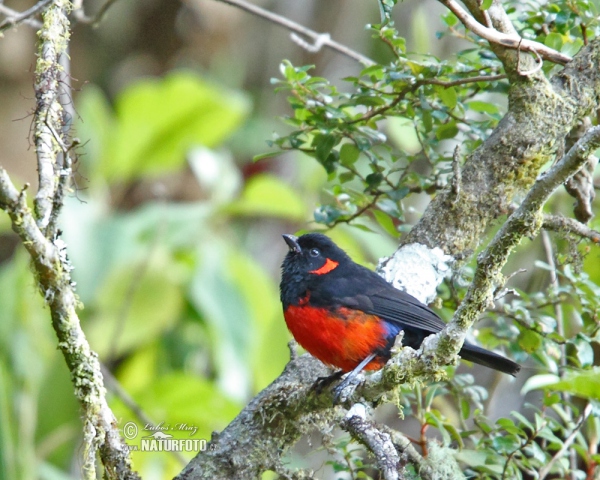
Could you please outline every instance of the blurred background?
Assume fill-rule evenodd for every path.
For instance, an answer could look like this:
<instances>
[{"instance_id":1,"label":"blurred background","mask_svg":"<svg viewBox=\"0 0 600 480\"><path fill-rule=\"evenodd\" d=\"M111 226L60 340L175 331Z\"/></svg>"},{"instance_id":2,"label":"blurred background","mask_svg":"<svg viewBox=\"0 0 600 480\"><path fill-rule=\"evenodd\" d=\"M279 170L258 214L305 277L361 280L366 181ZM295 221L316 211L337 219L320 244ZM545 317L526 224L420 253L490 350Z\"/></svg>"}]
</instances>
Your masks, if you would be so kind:
<instances>
[{"instance_id":1,"label":"blurred background","mask_svg":"<svg viewBox=\"0 0 600 480\"><path fill-rule=\"evenodd\" d=\"M253 157L271 150L267 141L290 130L280 118L290 113L285 93L276 94L270 79L280 77L280 61L288 59L295 65L314 64L314 75L324 76L344 87L341 78L358 73L363 66L328 49L311 54L294 43L285 29L212 0L142 0L115 2L98 27L75 23L70 44L73 136L79 139L73 189L66 202L61 224L82 306L81 319L91 345L127 395L110 388L110 400L121 425L136 421L143 436L144 418L173 427L167 434L189 439L189 432L174 429L179 423L199 428L193 438L210 439L210 432L224 428L255 393L272 381L287 363L289 335L283 321L278 292L279 266L287 249L280 235L314 228L313 213L328 188L326 173L316 161L293 154L253 162ZM68 479L80 477L81 422L68 373L25 255L4 214L0 217L0 478ZM6 32L0 43L0 162L18 184L37 184L35 155L31 137L36 30L23 24ZM375 0L281 0L255 3L332 38L376 60L386 62L390 53L364 27L381 19ZM458 39L435 39L443 8L435 1L406 0L395 8L396 25L407 40L407 50L446 57L456 50ZM373 268L378 258L392 253L398 241L377 227L373 233L341 225L328 233L358 261ZM136 467L146 479L174 476L193 452L176 455L146 452L133 454ZM316 434L311 445L304 440L289 456L290 465L314 468L320 478L333 478ZM513 406L507 395L499 397L491 415L506 414ZM388 406L379 413L391 424L401 425L396 407ZM428 195L411 196L415 219L423 211ZM35 2L6 0L3 5L22 12ZM87 15L93 15L101 2L84 2ZM485 373L489 388L507 381ZM404 147L414 149L416 140L407 134ZM146 414L143 419L131 408L132 402Z\"/></svg>"}]
</instances>

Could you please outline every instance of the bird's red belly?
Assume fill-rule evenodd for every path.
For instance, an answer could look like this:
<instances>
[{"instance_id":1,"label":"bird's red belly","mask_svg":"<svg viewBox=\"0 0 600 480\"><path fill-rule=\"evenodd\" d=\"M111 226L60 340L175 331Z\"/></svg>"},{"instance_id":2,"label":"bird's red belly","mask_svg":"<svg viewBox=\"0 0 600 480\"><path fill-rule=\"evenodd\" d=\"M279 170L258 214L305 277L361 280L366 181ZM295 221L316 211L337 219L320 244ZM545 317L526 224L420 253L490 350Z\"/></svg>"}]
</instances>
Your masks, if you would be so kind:
<instances>
[{"instance_id":1,"label":"bird's red belly","mask_svg":"<svg viewBox=\"0 0 600 480\"><path fill-rule=\"evenodd\" d=\"M377 316L346 308L340 308L334 311L323 308L317 308L306 305L289 306L284 313L286 324L297 342L315 357L327 364L349 371L353 369L370 354L386 345L387 330L382 320ZM368 370L376 370L381 368L385 363L384 359L377 357L364 368Z\"/></svg>"}]
</instances>

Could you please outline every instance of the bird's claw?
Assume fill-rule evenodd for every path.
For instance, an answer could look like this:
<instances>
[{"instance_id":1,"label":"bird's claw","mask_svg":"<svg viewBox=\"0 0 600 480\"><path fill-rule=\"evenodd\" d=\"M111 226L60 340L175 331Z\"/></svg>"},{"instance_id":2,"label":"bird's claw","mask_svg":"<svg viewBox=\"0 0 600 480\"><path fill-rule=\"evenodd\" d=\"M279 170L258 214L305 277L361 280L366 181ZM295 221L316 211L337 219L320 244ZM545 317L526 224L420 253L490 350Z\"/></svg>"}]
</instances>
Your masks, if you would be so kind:
<instances>
[{"instance_id":1,"label":"bird's claw","mask_svg":"<svg viewBox=\"0 0 600 480\"><path fill-rule=\"evenodd\" d=\"M312 389L319 395L323 390L334 382L340 379L345 373L341 370L331 375L324 377L318 377L314 384L313 383Z\"/></svg>"},{"instance_id":2,"label":"bird's claw","mask_svg":"<svg viewBox=\"0 0 600 480\"><path fill-rule=\"evenodd\" d=\"M353 394L355 390L361 381L362 380L353 375L349 375L332 390L333 394L333 404L336 405L344 401Z\"/></svg>"}]
</instances>

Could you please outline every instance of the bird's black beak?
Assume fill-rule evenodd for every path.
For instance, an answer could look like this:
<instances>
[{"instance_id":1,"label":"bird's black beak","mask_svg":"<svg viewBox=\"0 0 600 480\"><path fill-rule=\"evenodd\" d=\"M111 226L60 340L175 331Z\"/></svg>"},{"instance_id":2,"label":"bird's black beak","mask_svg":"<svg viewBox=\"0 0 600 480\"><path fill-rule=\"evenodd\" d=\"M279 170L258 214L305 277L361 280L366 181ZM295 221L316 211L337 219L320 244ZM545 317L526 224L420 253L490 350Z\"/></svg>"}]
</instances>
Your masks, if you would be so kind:
<instances>
[{"instance_id":1,"label":"bird's black beak","mask_svg":"<svg viewBox=\"0 0 600 480\"><path fill-rule=\"evenodd\" d=\"M298 243L298 239L296 236L288 234L282 234L283 238L289 247L290 251L292 251L296 253L300 253L302 251L300 246Z\"/></svg>"}]
</instances>

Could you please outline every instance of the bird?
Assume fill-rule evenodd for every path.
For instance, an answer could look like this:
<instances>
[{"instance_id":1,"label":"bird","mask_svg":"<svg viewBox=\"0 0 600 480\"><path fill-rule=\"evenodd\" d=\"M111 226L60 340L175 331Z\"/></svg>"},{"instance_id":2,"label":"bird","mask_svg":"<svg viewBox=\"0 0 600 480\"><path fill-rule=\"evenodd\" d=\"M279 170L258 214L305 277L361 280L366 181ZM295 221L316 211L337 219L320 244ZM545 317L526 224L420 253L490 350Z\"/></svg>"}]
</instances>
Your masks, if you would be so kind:
<instances>
[{"instance_id":1,"label":"bird","mask_svg":"<svg viewBox=\"0 0 600 480\"><path fill-rule=\"evenodd\" d=\"M343 390L363 370L379 370L388 362L397 336L403 331L402 344L417 350L425 338L442 330L446 325L434 311L411 295L396 288L372 270L356 263L328 237L321 233L309 233L298 237L288 234L282 235L289 248L282 265L280 295L286 324L296 341L307 351L326 365L341 369L328 379L332 381L346 373L351 372L334 390L334 403L338 399ZM520 369L520 365L500 355L465 341L459 353L461 358L510 375L516 376Z\"/></svg>"}]
</instances>

